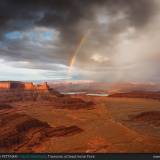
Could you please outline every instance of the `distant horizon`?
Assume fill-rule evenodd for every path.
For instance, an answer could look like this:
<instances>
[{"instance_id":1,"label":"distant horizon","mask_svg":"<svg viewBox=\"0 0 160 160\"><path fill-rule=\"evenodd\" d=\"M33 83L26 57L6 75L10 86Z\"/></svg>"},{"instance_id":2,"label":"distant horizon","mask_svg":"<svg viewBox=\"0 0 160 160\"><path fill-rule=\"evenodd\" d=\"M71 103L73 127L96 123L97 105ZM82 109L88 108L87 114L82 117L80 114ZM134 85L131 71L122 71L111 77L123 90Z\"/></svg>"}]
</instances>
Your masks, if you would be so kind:
<instances>
[{"instance_id":1,"label":"distant horizon","mask_svg":"<svg viewBox=\"0 0 160 160\"><path fill-rule=\"evenodd\" d=\"M141 84L148 84L152 85L156 84L160 84L160 82L135 82L127 81L111 82L102 81L86 80L50 80L52 79L48 80L47 79L41 80L13 80L9 79L11 80L7 79L9 80L0 80L0 82L16 81L23 82L48 82L63 83L68 83L66 82L71 83L73 82L77 83L75 82L84 83L99 83L114 84L134 84L132 85Z\"/></svg>"}]
</instances>

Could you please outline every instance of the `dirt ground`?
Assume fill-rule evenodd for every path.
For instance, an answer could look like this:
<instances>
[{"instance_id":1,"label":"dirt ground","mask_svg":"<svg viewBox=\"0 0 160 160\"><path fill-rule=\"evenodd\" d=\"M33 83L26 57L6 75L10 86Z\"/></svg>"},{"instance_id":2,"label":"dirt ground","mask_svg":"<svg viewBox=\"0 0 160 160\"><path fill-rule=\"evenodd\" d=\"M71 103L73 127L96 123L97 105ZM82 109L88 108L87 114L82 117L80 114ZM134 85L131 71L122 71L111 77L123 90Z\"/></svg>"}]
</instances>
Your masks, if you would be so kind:
<instances>
[{"instance_id":1,"label":"dirt ground","mask_svg":"<svg viewBox=\"0 0 160 160\"><path fill-rule=\"evenodd\" d=\"M155 115L150 114L150 112L157 112L157 117L160 117L159 110L160 112L160 101L156 100L129 98L115 98L105 97L83 96L75 96L86 101L92 101L94 104L94 106L90 108L86 107L77 109L61 108L55 107L55 103L46 101L38 102L29 101L27 102L12 102L13 108L0 109L0 114L8 114L12 113L23 114L38 120L44 122L48 123L50 127L57 128L55 127L63 126L67 127L74 126L78 127L81 131L74 134L61 134L57 136L53 136L46 139L40 143L38 143L29 148L30 150L25 149L25 152L63 152L67 153L74 152L98 152L102 153L121 152L135 153L140 152L160 152L160 123L160 119L154 119ZM3 146L0 146L0 151L4 151ZM17 152L24 152L20 148ZM13 146L9 151L14 151ZM145 116L141 114L145 112ZM138 120L136 116L140 117ZM0 130L1 133L2 126Z\"/></svg>"}]
</instances>

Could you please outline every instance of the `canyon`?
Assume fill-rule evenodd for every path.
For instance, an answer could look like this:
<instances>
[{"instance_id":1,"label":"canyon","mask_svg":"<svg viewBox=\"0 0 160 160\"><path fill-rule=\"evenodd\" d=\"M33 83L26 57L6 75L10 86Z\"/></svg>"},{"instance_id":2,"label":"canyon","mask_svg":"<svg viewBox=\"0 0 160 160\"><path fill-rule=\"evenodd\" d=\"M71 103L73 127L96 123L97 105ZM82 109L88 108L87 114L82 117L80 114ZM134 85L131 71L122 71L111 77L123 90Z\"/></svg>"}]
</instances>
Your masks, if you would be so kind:
<instances>
[{"instance_id":1,"label":"canyon","mask_svg":"<svg viewBox=\"0 0 160 160\"><path fill-rule=\"evenodd\" d=\"M83 152L88 153L134 153L141 152L145 153L152 152L160 152L160 146L160 102L158 98L152 98L153 95L145 92L141 93L128 93L129 97L126 93L120 93L109 95L108 97L92 96L80 94L72 95L64 95L60 93L52 87L47 85L47 89L38 89L31 83L25 88L24 82L18 82L18 84L23 84L23 87L5 88L0 89L0 152L27 153L72 153L74 152L79 153Z\"/></svg>"}]
</instances>

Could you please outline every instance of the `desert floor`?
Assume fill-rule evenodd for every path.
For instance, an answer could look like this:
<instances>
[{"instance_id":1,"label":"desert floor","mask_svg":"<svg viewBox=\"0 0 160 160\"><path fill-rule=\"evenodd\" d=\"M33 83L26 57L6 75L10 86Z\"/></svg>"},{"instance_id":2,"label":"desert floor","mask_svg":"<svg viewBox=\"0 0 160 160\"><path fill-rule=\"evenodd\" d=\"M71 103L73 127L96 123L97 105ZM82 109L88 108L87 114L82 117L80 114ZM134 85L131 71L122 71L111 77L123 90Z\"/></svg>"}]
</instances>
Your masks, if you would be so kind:
<instances>
[{"instance_id":1,"label":"desert floor","mask_svg":"<svg viewBox=\"0 0 160 160\"><path fill-rule=\"evenodd\" d=\"M28 149L27 148L23 149L20 147L16 150L14 150L14 146L7 151L20 152L63 152L67 153L74 152L127 152L160 152L160 101L147 99L123 98L96 97L88 96L72 96L75 97L79 97L87 101L93 101L94 103L93 108L67 109L69 108L55 108L53 102L33 102L29 101L24 103L20 102L15 102L11 104L15 107L11 109L0 110L0 114L8 113L12 113L25 114L30 116L43 122L47 122L51 127L68 126L75 126L79 127L82 131L75 134L66 134L58 136L54 136L47 139L32 146ZM2 152L6 150L1 146L0 148Z\"/></svg>"}]
</instances>

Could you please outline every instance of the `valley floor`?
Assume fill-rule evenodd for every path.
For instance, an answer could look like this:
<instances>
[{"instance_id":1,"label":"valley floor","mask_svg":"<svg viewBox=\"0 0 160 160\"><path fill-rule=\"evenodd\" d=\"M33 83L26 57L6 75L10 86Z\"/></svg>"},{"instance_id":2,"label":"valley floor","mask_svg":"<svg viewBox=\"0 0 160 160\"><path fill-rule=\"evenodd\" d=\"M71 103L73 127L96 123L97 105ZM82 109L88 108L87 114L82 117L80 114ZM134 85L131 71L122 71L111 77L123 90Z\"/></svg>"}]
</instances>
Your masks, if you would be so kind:
<instances>
[{"instance_id":1,"label":"valley floor","mask_svg":"<svg viewBox=\"0 0 160 160\"><path fill-rule=\"evenodd\" d=\"M87 101L91 101L95 104L90 108L86 107L82 108L61 108L55 107L53 102L42 101L38 102L29 101L27 102L12 102L13 108L0 109L0 115L12 115L14 114L25 115L28 121L27 117L33 118L42 122L46 122L49 126L46 125L38 130L33 130L29 132L23 143L20 142L16 144L12 139L13 145L6 146L2 143L2 139L5 133L3 135L4 129L8 126L0 123L1 126L0 131L0 151L2 152L6 151L11 152L63 152L67 153L74 152L98 152L102 153L115 152L126 152L130 153L145 152L160 152L160 101L156 100L129 98L114 98L106 97L76 96ZM26 131L30 129L22 128ZM10 141L6 137L6 141ZM49 128L48 132L45 131ZM69 130L68 127L72 127ZM16 131L15 134L19 134Z\"/></svg>"}]
</instances>

